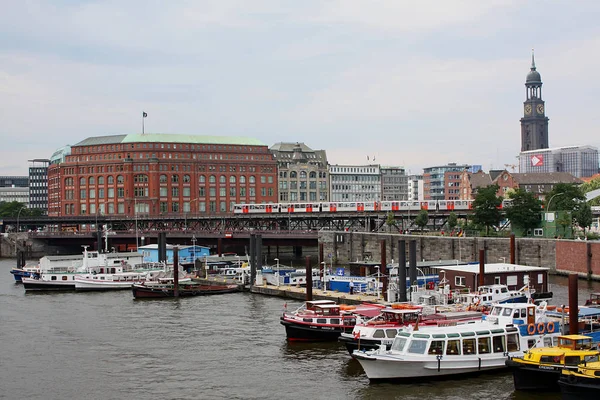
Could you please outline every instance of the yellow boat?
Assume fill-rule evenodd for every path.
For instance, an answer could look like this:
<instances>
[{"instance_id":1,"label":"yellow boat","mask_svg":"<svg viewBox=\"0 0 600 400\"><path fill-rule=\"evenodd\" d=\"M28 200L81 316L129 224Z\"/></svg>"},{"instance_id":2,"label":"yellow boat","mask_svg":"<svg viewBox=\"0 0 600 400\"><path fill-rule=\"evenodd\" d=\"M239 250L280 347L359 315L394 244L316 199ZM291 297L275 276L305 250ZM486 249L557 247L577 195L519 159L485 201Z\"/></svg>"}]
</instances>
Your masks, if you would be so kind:
<instances>
[{"instance_id":1,"label":"yellow boat","mask_svg":"<svg viewBox=\"0 0 600 400\"><path fill-rule=\"evenodd\" d=\"M511 357L506 362L506 366L512 371L515 389L520 390L553 391L559 391L558 381L563 370L577 371L578 365L584 362L600 361L600 353L593 343L591 337L580 335L566 335L557 337L557 343L546 347L531 348L521 357ZM551 341L551 337L545 339Z\"/></svg>"},{"instance_id":2,"label":"yellow boat","mask_svg":"<svg viewBox=\"0 0 600 400\"><path fill-rule=\"evenodd\" d=\"M562 400L598 399L600 395L600 361L594 362L585 362L579 365L576 371L567 370L563 370L559 381L559 385L562 393Z\"/></svg>"}]
</instances>

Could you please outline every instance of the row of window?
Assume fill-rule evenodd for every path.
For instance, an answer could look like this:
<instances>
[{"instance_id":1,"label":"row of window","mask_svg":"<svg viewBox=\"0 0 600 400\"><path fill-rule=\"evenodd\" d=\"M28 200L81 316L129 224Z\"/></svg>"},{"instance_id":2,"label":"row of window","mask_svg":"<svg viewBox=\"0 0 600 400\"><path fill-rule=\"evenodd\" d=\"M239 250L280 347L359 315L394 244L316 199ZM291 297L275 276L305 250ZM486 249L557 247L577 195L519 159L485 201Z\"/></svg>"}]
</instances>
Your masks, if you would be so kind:
<instances>
[{"instance_id":1,"label":"row of window","mask_svg":"<svg viewBox=\"0 0 600 400\"><path fill-rule=\"evenodd\" d=\"M96 178L92 177L86 178L82 176L79 180L79 186L94 185L96 184ZM134 177L134 183L144 183L149 182L148 175L142 174L136 174ZM273 183L273 176L266 176L262 175L260 178L260 183ZM66 186L74 186L74 178L68 176L64 181ZM168 176L163 174L161 174L159 178L159 183L165 183L169 181ZM180 178L179 175L171 175L171 183L179 183ZM182 178L182 183L187 183L191 182L191 176L186 174ZM216 183L217 179L215 175L211 175L207 178L209 183ZM233 175L229 177L229 183L236 183L239 177ZM219 178L219 183L227 183L227 177L222 174ZM248 177L249 184L252 184L256 183L256 177L252 175ZM206 175L200 175L198 179L200 183L205 183L207 179ZM97 180L99 186L105 184L105 177L101 176ZM114 184L114 176L108 176L106 180L108 184ZM121 175L117 175L117 183L124 183L124 177ZM242 175L239 178L239 182L243 184L246 183L246 176Z\"/></svg>"},{"instance_id":2,"label":"row of window","mask_svg":"<svg viewBox=\"0 0 600 400\"><path fill-rule=\"evenodd\" d=\"M307 176L311 179L316 179L317 177L317 172L313 171L311 171L308 175L306 171L300 171L299 173L295 171L291 171L290 173L289 171L289 177L293 179L299 177L306 180ZM286 171L280 171L278 175L282 178L287 178L288 176L288 172ZM319 173L318 171L318 177L321 178L326 178L327 174L324 172L320 171Z\"/></svg>"}]
</instances>

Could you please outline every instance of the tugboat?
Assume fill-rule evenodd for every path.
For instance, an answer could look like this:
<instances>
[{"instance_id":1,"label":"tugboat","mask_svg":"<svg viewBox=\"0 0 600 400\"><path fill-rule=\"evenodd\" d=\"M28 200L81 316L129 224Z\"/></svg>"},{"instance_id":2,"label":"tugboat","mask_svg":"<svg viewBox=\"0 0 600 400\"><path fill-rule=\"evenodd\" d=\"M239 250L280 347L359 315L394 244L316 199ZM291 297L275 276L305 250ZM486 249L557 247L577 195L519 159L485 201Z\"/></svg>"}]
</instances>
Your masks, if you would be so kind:
<instances>
[{"instance_id":1,"label":"tugboat","mask_svg":"<svg viewBox=\"0 0 600 400\"><path fill-rule=\"evenodd\" d=\"M579 365L576 371L565 369L563 371L558 382L562 395L562 400L570 400L593 399L600 397L600 362L591 362L589 363L584 363Z\"/></svg>"},{"instance_id":2,"label":"tugboat","mask_svg":"<svg viewBox=\"0 0 600 400\"><path fill-rule=\"evenodd\" d=\"M521 357L511 357L506 362L506 366L513 372L514 385L516 390L559 391L558 381L563 370L577 371L577 364L588 362L599 361L600 352L593 345L591 337L580 335L559 336L557 345L530 349Z\"/></svg>"}]
</instances>

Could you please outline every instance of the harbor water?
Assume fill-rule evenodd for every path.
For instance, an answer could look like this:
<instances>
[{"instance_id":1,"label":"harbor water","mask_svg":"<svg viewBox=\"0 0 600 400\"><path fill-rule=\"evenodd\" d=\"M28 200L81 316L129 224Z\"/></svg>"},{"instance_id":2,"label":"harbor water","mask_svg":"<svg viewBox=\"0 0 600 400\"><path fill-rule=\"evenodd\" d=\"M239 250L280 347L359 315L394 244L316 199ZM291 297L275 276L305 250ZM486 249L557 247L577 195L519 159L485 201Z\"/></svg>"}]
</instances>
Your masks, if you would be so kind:
<instances>
[{"instance_id":1,"label":"harbor water","mask_svg":"<svg viewBox=\"0 0 600 400\"><path fill-rule=\"evenodd\" d=\"M3 259L0 264L0 399L218 399L514 399L561 399L559 394L523 393L514 391L511 374L503 372L462 379L409 384L385 383L370 384L358 363L350 358L343 346L337 343L296 344L287 342L279 318L286 302L289 309L299 306L300 302L248 293L243 293L164 300L134 300L131 291L96 293L25 293L22 285L16 284L8 271L16 264L15 260ZM555 294L554 305L567 303L567 278L552 276L551 289ZM583 303L591 291L600 291L600 283L579 280L579 303Z\"/></svg>"}]
</instances>

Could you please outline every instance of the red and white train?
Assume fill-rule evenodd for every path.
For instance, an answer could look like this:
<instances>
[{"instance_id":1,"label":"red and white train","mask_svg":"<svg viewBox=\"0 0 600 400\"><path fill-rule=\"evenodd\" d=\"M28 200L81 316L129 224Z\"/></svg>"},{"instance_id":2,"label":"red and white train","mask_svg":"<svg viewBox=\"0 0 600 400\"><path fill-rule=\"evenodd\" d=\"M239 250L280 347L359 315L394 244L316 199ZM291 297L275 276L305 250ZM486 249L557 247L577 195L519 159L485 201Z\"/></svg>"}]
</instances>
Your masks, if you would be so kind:
<instances>
[{"instance_id":1,"label":"red and white train","mask_svg":"<svg viewBox=\"0 0 600 400\"><path fill-rule=\"evenodd\" d=\"M238 204L234 205L234 214L268 214L309 213L361 212L390 211L418 211L422 210L435 211L464 211L471 210L473 206L473 200L428 200L424 201L379 201L357 202L334 202L286 203L252 204Z\"/></svg>"}]
</instances>

